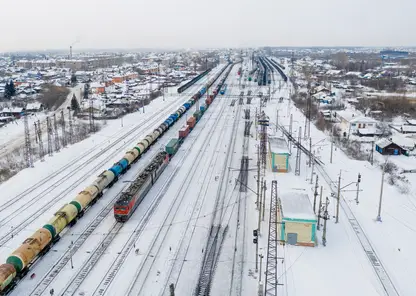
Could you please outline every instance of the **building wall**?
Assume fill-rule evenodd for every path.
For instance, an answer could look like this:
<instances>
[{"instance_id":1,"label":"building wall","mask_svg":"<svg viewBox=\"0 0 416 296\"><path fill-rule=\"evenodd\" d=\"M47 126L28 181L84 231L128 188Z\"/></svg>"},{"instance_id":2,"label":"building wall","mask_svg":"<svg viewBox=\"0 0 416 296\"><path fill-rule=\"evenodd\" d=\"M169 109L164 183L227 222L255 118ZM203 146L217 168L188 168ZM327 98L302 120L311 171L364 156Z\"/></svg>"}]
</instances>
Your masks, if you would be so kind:
<instances>
[{"instance_id":1,"label":"building wall","mask_svg":"<svg viewBox=\"0 0 416 296\"><path fill-rule=\"evenodd\" d=\"M275 172L287 172L289 167L289 155L287 154L277 154L272 152L272 158L271 156L272 162L272 171Z\"/></svg>"},{"instance_id":2,"label":"building wall","mask_svg":"<svg viewBox=\"0 0 416 296\"><path fill-rule=\"evenodd\" d=\"M286 242L288 233L297 233L297 245L304 246L315 246L316 226L316 222L297 220L299 221L288 221L283 218L280 229L280 239Z\"/></svg>"}]
</instances>

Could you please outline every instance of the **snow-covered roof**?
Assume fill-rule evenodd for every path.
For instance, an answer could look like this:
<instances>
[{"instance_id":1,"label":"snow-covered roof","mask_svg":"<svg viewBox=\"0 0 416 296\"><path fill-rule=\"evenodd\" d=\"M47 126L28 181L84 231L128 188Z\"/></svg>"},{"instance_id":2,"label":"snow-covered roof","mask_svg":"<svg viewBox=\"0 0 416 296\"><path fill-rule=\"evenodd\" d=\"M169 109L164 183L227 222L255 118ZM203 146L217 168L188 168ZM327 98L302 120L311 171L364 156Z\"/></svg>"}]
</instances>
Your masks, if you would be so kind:
<instances>
[{"instance_id":1,"label":"snow-covered roof","mask_svg":"<svg viewBox=\"0 0 416 296\"><path fill-rule=\"evenodd\" d=\"M412 119L406 119L407 122L411 125L416 125L416 120Z\"/></svg>"},{"instance_id":2,"label":"snow-covered roof","mask_svg":"<svg viewBox=\"0 0 416 296\"><path fill-rule=\"evenodd\" d=\"M316 221L317 219L313 211L311 203L307 194L299 192L288 192L280 194L280 196L282 207L282 213L283 219L296 219L311 220Z\"/></svg>"},{"instance_id":3,"label":"snow-covered roof","mask_svg":"<svg viewBox=\"0 0 416 296\"><path fill-rule=\"evenodd\" d=\"M26 110L37 110L41 108L42 104L38 102L33 102L35 103L28 103L26 107Z\"/></svg>"},{"instance_id":4,"label":"snow-covered roof","mask_svg":"<svg viewBox=\"0 0 416 296\"><path fill-rule=\"evenodd\" d=\"M361 128L357 130L359 134L364 135L381 135L384 133L378 129L374 127L370 128Z\"/></svg>"},{"instance_id":5,"label":"snow-covered roof","mask_svg":"<svg viewBox=\"0 0 416 296\"><path fill-rule=\"evenodd\" d=\"M382 139L380 140L377 142L376 141L376 145L383 149L384 148L391 144L393 142L388 139Z\"/></svg>"},{"instance_id":6,"label":"snow-covered roof","mask_svg":"<svg viewBox=\"0 0 416 296\"><path fill-rule=\"evenodd\" d=\"M402 131L405 132L416 132L416 126L412 125L402 125L401 128Z\"/></svg>"},{"instance_id":7,"label":"snow-covered roof","mask_svg":"<svg viewBox=\"0 0 416 296\"><path fill-rule=\"evenodd\" d=\"M269 137L270 148L272 153L280 154L285 153L289 154L288 146L286 142L283 138L273 137Z\"/></svg>"},{"instance_id":8,"label":"snow-covered roof","mask_svg":"<svg viewBox=\"0 0 416 296\"><path fill-rule=\"evenodd\" d=\"M350 123L377 123L377 120L373 119L369 117L361 116L357 117L356 117L350 120Z\"/></svg>"}]
</instances>

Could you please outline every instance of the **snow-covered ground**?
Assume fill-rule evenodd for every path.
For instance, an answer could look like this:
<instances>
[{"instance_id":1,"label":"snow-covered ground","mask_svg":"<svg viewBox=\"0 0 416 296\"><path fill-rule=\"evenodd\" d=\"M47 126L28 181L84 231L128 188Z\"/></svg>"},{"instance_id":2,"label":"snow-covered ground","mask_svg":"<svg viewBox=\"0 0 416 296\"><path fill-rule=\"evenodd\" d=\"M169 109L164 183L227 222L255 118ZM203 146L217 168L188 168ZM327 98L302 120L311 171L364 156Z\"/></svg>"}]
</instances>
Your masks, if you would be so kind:
<instances>
[{"instance_id":1,"label":"snow-covered ground","mask_svg":"<svg viewBox=\"0 0 416 296\"><path fill-rule=\"evenodd\" d=\"M253 230L258 228L258 213L256 205L257 146L259 142L253 124L250 137L244 137L244 109L250 109L251 121L259 107L258 93L269 94L269 87L260 87L254 82L240 82L237 75L238 64L229 74L227 94L218 96L192 132L129 221L120 226L113 219L112 206L116 197L152 158L178 131L186 120L186 115L171 129L93 206L75 226L65 232L59 242L33 266L34 278L25 277L11 295L50 295L50 289L55 289L55 295L169 295L169 284L174 283L176 295L191 295L197 286L204 258L208 257L206 246L212 225L228 226L212 279L211 295L257 295L261 268L261 283L265 282L271 180L278 180L278 193L294 190L307 192L312 202L316 175L323 190L323 198L330 198L326 247L322 245L322 229L316 233L318 243L316 247L279 246L278 254L278 269L279 293L293 296L314 295L386 295L382 283L392 283L400 295L413 295L416 257L412 255L412 245L415 241L415 190L412 184L416 177L410 176L410 194L401 195L396 187L384 184L382 222L375 222L378 207L381 170L376 164L384 161L383 156L375 154L376 165L350 159L339 149L334 149L333 162L329 163L330 143L326 135L311 125L312 150L325 165L312 174L305 154L301 155L300 175L295 177L296 148L292 148L289 173L272 173L269 168L263 176L267 185L264 221L260 221L259 252L264 257L256 272L256 246L253 242ZM59 207L70 200L102 171L123 156L126 151L158 125L215 73L211 74L180 96L174 96L171 90L164 101L160 97L146 107L146 113L136 113L125 116L122 128L120 121L112 121L102 130L89 138L66 149L32 169L24 170L0 186L2 193L0 200L0 259L3 263L7 256L29 235L44 224ZM275 72L270 90L272 98L264 109L270 118L269 134L281 134L275 127L277 110L279 110L279 124L288 128L289 114L293 115L293 134L297 135L299 126L304 128L304 116L288 100L290 85L283 83ZM331 195L341 170L341 187L356 181L359 172L362 177L358 206L355 201L355 191L344 191L339 223L335 223L336 200ZM363 246L363 233L389 278L379 278ZM247 192L239 192L238 178L242 155L249 157ZM242 91L246 94L250 89L255 95L251 104L238 105L238 96ZM400 167L410 166L408 157L389 157ZM358 223L363 230L357 235ZM355 190L354 184L344 189ZM235 106L230 106L231 100L236 100ZM279 103L280 96L286 99ZM357 220L351 221L352 214Z\"/></svg>"},{"instance_id":2,"label":"snow-covered ground","mask_svg":"<svg viewBox=\"0 0 416 296\"><path fill-rule=\"evenodd\" d=\"M140 112L128 115L124 118L122 127L120 121L112 121L102 130L84 141L71 146L42 163L37 163L35 169L25 169L8 181L1 185L2 194L0 208L2 212L1 244L0 255L1 261L4 262L7 256L27 237L34 231L41 226L65 203L74 198L77 193L90 184L95 177L122 157L125 152L162 122L189 98L189 94L166 98L165 102L160 97L147 106L144 114ZM119 182L109 190L99 202L85 215L86 219L81 219L78 224L69 231L56 246L56 250L47 254L33 269L39 279L54 263L68 246L82 231L82 227L92 221L109 201L113 199L127 184ZM125 175L123 179L134 178L138 171L146 165L151 158L172 137L177 135L177 131L185 121L186 117L162 139ZM24 280L15 291L16 295L20 295L35 285L37 280ZM197 92L201 85L195 85L189 91ZM47 258L52 255L52 259Z\"/></svg>"}]
</instances>

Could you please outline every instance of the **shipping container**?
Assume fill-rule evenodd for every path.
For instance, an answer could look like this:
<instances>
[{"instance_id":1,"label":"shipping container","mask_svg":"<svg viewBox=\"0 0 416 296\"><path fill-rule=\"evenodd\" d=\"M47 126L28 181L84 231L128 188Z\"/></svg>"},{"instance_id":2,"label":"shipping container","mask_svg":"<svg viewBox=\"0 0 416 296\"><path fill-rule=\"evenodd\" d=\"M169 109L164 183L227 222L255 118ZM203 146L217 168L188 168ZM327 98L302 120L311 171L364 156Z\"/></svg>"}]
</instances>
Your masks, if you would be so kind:
<instances>
[{"instance_id":1,"label":"shipping container","mask_svg":"<svg viewBox=\"0 0 416 296\"><path fill-rule=\"evenodd\" d=\"M179 140L175 138L172 138L168 143L165 148L166 148L166 152L170 155L174 155L178 149L179 147Z\"/></svg>"},{"instance_id":2,"label":"shipping container","mask_svg":"<svg viewBox=\"0 0 416 296\"><path fill-rule=\"evenodd\" d=\"M205 103L208 105L210 105L212 102L211 98L209 98L205 100Z\"/></svg>"},{"instance_id":3,"label":"shipping container","mask_svg":"<svg viewBox=\"0 0 416 296\"><path fill-rule=\"evenodd\" d=\"M206 109L206 105L202 105L201 107L200 105L200 109L201 113L204 113Z\"/></svg>"},{"instance_id":4,"label":"shipping container","mask_svg":"<svg viewBox=\"0 0 416 296\"><path fill-rule=\"evenodd\" d=\"M187 120L187 124L191 129L195 126L196 122L195 116L194 118L193 116L191 117Z\"/></svg>"},{"instance_id":5,"label":"shipping container","mask_svg":"<svg viewBox=\"0 0 416 296\"><path fill-rule=\"evenodd\" d=\"M179 138L185 138L187 135L188 137L188 135L190 131L190 128L187 124L186 126L181 128L179 131Z\"/></svg>"}]
</instances>

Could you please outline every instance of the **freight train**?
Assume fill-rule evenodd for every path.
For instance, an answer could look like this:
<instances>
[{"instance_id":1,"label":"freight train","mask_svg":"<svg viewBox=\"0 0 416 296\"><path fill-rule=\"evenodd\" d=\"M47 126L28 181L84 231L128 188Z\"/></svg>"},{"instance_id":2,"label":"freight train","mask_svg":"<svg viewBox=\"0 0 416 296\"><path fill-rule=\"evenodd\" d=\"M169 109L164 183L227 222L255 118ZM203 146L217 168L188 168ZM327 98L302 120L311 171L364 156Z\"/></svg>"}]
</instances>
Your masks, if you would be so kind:
<instances>
[{"instance_id":1,"label":"freight train","mask_svg":"<svg viewBox=\"0 0 416 296\"><path fill-rule=\"evenodd\" d=\"M5 264L0 265L0 294L4 295L11 291L15 286L19 280L27 274L31 265L49 250L51 246L60 239L60 234L67 226L71 226L75 224L77 220L83 216L86 209L93 205L102 195L104 189L109 188L129 169L131 164L135 163L185 112L190 109L193 104L207 91L205 86L201 90L194 94L190 100L182 105L178 110L170 115L161 125L139 142L130 150L126 152L122 159L117 162L110 168L99 175L96 180L77 195L74 200L64 206L56 212L52 219L48 221L45 225L24 241L21 246L12 253L6 260ZM210 86L216 81L229 65L226 65L217 75L208 81L207 85Z\"/></svg>"},{"instance_id":2,"label":"freight train","mask_svg":"<svg viewBox=\"0 0 416 296\"><path fill-rule=\"evenodd\" d=\"M187 89L194 84L203 77L207 75L211 70L212 69L208 69L199 75L195 77L191 80L185 84L178 88L177 92L180 93L181 93Z\"/></svg>"},{"instance_id":3,"label":"freight train","mask_svg":"<svg viewBox=\"0 0 416 296\"><path fill-rule=\"evenodd\" d=\"M172 158L177 152L185 139L194 128L196 124L204 114L222 88L233 66L231 66L216 87L211 95L206 99L204 104L187 120L187 124L179 130L178 138L172 138L165 147L165 151L157 154L151 162L145 169L133 182L129 187L120 197L116 202L114 206L114 217L119 222L126 222L131 216L164 170Z\"/></svg>"}]
</instances>

